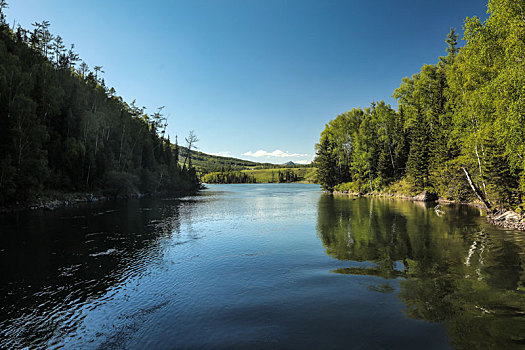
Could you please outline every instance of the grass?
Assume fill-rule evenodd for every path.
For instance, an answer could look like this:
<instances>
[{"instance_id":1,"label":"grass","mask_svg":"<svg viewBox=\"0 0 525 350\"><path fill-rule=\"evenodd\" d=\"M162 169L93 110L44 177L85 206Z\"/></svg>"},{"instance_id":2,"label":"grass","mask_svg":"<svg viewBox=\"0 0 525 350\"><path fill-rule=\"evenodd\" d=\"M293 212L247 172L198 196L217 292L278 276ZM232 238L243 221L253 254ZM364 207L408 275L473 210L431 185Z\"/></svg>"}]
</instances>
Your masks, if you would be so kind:
<instances>
[{"instance_id":1,"label":"grass","mask_svg":"<svg viewBox=\"0 0 525 350\"><path fill-rule=\"evenodd\" d=\"M297 174L299 182L315 183L316 177L316 168L310 167L297 167L293 168L279 168L263 169L243 170L243 172L255 177L257 183L267 183L278 182L278 173L279 171L283 172L287 170L292 170Z\"/></svg>"}]
</instances>

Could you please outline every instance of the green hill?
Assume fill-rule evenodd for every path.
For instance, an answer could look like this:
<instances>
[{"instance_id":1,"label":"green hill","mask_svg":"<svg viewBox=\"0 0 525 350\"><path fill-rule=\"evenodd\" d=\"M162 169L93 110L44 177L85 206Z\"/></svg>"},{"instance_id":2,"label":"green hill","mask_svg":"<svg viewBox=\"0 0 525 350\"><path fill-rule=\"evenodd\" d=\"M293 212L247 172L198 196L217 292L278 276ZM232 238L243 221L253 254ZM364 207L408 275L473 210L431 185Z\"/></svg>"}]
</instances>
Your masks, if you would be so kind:
<instances>
[{"instance_id":1,"label":"green hill","mask_svg":"<svg viewBox=\"0 0 525 350\"><path fill-rule=\"evenodd\" d=\"M227 171L256 170L259 169L282 169L286 168L290 169L301 168L312 168L312 165L300 165L290 162L283 164L262 163L230 157L217 156L208 154L195 150L191 150L191 163L197 170L197 172L203 173ZM179 164L183 164L187 154L187 148L179 145Z\"/></svg>"},{"instance_id":2,"label":"green hill","mask_svg":"<svg viewBox=\"0 0 525 350\"><path fill-rule=\"evenodd\" d=\"M215 172L229 170L241 170L262 167L276 167L276 165L268 163L260 163L229 157L216 156L204 153L199 151L191 150L191 159L192 165L198 170L196 171L202 173ZM180 155L179 160L180 164L183 164L187 154L187 147L180 147Z\"/></svg>"},{"instance_id":3,"label":"green hill","mask_svg":"<svg viewBox=\"0 0 525 350\"><path fill-rule=\"evenodd\" d=\"M291 167L287 166L285 167L277 167L275 168L263 169L243 170L242 172L250 176L254 177L257 183L270 183L279 182L279 172L284 173L287 171L293 172L297 176L296 182L301 182L316 183L316 168L311 166Z\"/></svg>"},{"instance_id":4,"label":"green hill","mask_svg":"<svg viewBox=\"0 0 525 350\"><path fill-rule=\"evenodd\" d=\"M294 174L294 181L301 182L307 182L312 183L316 182L316 168L312 165L302 165L296 164L291 161L283 164L261 163L230 157L215 156L198 151L192 150L190 154L191 162L204 182L214 183L251 183L253 179L258 183L270 183L279 182L279 173L284 174L287 172ZM187 155L187 147L179 147L179 165L183 165Z\"/></svg>"}]
</instances>

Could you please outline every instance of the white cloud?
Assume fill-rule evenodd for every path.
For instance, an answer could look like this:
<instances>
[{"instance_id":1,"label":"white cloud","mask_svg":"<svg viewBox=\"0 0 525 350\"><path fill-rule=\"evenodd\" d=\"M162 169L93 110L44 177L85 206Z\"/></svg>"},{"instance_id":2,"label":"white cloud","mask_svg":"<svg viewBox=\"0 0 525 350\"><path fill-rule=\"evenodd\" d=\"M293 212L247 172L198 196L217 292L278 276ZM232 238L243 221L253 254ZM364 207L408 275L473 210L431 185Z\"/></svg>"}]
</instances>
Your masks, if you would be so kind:
<instances>
[{"instance_id":1,"label":"white cloud","mask_svg":"<svg viewBox=\"0 0 525 350\"><path fill-rule=\"evenodd\" d=\"M304 165L312 163L310 162L312 161L304 160L296 160L298 161L293 161L293 163L298 164Z\"/></svg>"},{"instance_id":2,"label":"white cloud","mask_svg":"<svg viewBox=\"0 0 525 350\"><path fill-rule=\"evenodd\" d=\"M289 157L306 157L309 155L307 154L291 153L280 151L282 150L277 149L276 151L270 152L263 150L259 150L255 152L248 151L248 152L243 153L244 156L257 157L278 157L282 158Z\"/></svg>"},{"instance_id":3,"label":"white cloud","mask_svg":"<svg viewBox=\"0 0 525 350\"><path fill-rule=\"evenodd\" d=\"M222 151L224 152L208 153L208 154L216 156L227 157L231 157L231 152L229 151Z\"/></svg>"}]
</instances>

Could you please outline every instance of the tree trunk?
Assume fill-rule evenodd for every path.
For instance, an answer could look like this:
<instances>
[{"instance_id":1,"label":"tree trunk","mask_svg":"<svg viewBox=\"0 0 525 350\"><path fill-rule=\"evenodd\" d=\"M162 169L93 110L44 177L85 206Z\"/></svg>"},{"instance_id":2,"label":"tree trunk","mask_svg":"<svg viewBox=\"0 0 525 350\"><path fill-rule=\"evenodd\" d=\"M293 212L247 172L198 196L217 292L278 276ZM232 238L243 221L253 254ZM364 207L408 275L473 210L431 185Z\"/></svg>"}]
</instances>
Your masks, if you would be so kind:
<instances>
[{"instance_id":1,"label":"tree trunk","mask_svg":"<svg viewBox=\"0 0 525 350\"><path fill-rule=\"evenodd\" d=\"M371 178L371 172L369 168L369 182L371 190L372 193L373 191L372 183Z\"/></svg>"},{"instance_id":2,"label":"tree trunk","mask_svg":"<svg viewBox=\"0 0 525 350\"><path fill-rule=\"evenodd\" d=\"M484 179L483 170L482 172L482 167L478 151L478 147L476 142L475 151L477 158L480 175L482 183L483 188L483 192L486 197L486 187Z\"/></svg>"},{"instance_id":3,"label":"tree trunk","mask_svg":"<svg viewBox=\"0 0 525 350\"><path fill-rule=\"evenodd\" d=\"M86 179L86 188L89 188L90 171L91 169L91 159L88 167L88 169Z\"/></svg>"},{"instance_id":4,"label":"tree trunk","mask_svg":"<svg viewBox=\"0 0 525 350\"><path fill-rule=\"evenodd\" d=\"M187 154L184 161L183 165L183 169L185 167L187 160L191 157L190 155L192 144L193 143L189 143L187 149ZM191 158L190 161L191 163Z\"/></svg>"},{"instance_id":5,"label":"tree trunk","mask_svg":"<svg viewBox=\"0 0 525 350\"><path fill-rule=\"evenodd\" d=\"M391 162L393 169L394 173L394 177L396 174L396 170L394 161L391 148L390 144L388 145L390 157L391 158Z\"/></svg>"},{"instance_id":6,"label":"tree trunk","mask_svg":"<svg viewBox=\"0 0 525 350\"><path fill-rule=\"evenodd\" d=\"M120 146L118 162L119 170L121 170L121 160L122 156L123 144L125 132L125 124L123 124L122 132L121 135Z\"/></svg>"},{"instance_id":7,"label":"tree trunk","mask_svg":"<svg viewBox=\"0 0 525 350\"><path fill-rule=\"evenodd\" d=\"M468 171L466 168L462 167L462 169L464 172L466 176L468 182L471 188L478 198L478 199L484 203L486 207L489 212L492 210L490 202L486 199L484 195L477 187L472 180Z\"/></svg>"}]
</instances>

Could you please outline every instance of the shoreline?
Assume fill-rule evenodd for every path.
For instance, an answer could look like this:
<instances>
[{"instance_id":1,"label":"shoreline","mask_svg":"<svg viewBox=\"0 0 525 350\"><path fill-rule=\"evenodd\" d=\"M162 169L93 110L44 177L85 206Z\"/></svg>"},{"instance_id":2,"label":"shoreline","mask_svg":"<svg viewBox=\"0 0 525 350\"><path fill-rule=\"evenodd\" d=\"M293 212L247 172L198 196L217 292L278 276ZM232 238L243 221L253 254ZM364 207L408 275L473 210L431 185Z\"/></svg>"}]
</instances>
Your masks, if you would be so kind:
<instances>
[{"instance_id":1,"label":"shoreline","mask_svg":"<svg viewBox=\"0 0 525 350\"><path fill-rule=\"evenodd\" d=\"M453 200L449 200L442 197L429 197L429 194L425 191L415 196L389 193L363 193L349 192L335 191L331 194L338 196L354 197L358 198L363 197L376 197L408 200L416 202L434 202L443 205L458 204L472 206L482 210L486 213L487 222L501 228L521 231L525 231L525 215L521 215L511 210L499 210L489 211L483 203L473 202L462 202Z\"/></svg>"},{"instance_id":2,"label":"shoreline","mask_svg":"<svg viewBox=\"0 0 525 350\"><path fill-rule=\"evenodd\" d=\"M207 187L203 183L198 189L186 191L147 193L134 193L112 197L104 195L99 192L78 192L49 194L29 203L4 206L0 207L0 215L7 215L18 212L43 210L52 211L63 208L90 203L97 203L111 201L117 201L150 197L158 197L169 196L182 197L188 195L195 194ZM400 194L376 192L370 193L363 193L343 191L332 191L333 196L361 198L362 197L378 197L388 199L398 199L407 200L415 202L422 202L435 203L443 205L457 204L475 207L484 211L488 222L501 228L521 231L525 231L525 215L521 215L511 210L505 210L501 211L497 210L489 212L483 203L473 202L462 202L454 200L449 200L442 197L438 197L425 191L415 196ZM309 183L300 181L295 183Z\"/></svg>"},{"instance_id":3,"label":"shoreline","mask_svg":"<svg viewBox=\"0 0 525 350\"><path fill-rule=\"evenodd\" d=\"M112 196L108 196L98 192L73 192L59 193L44 195L40 198L24 204L16 204L5 206L0 206L0 215L7 215L19 212L28 211L52 211L63 208L92 203L98 203L110 201L119 201L133 199L137 199L149 197L159 197L168 196L181 197L197 193L206 187L202 186L197 189L193 190L169 192L143 193L132 193L124 195Z\"/></svg>"}]
</instances>

